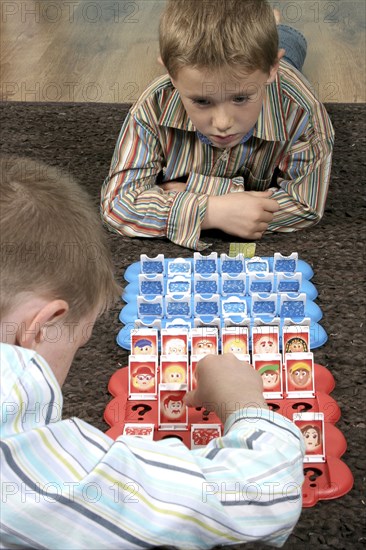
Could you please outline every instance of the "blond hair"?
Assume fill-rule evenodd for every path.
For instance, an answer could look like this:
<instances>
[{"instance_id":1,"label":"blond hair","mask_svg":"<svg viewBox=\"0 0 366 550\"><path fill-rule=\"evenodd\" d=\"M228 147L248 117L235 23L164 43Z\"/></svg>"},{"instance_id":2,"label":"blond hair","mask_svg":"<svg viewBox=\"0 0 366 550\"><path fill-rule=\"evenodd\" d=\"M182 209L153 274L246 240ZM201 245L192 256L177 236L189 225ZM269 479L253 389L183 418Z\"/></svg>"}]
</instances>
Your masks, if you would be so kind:
<instances>
[{"instance_id":1,"label":"blond hair","mask_svg":"<svg viewBox=\"0 0 366 550\"><path fill-rule=\"evenodd\" d=\"M33 292L50 299L64 299L70 307L67 319L76 321L98 308L100 313L115 301L119 289L114 279L112 262L99 217L87 193L68 175L55 168L27 158L7 156L0 159L0 227L1 255L0 280L1 284L0 301L0 319L17 304L21 293Z\"/></svg>"},{"instance_id":2,"label":"blond hair","mask_svg":"<svg viewBox=\"0 0 366 550\"><path fill-rule=\"evenodd\" d=\"M236 72L252 72L259 69L268 74L276 61L278 53L278 33L273 11L266 0L169 0L160 20L159 41L161 58L170 75L175 79L180 69L188 66L199 69L214 70L230 69Z\"/></svg>"}]
</instances>

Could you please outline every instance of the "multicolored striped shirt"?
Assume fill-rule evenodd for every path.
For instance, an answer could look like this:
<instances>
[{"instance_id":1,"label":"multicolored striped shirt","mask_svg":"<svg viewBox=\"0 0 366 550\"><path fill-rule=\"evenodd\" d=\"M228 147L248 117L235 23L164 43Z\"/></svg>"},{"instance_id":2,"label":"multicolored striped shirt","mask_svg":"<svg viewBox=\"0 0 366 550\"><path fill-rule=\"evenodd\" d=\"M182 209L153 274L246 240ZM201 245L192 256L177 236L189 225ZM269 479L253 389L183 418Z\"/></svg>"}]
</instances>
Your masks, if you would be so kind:
<instances>
[{"instance_id":1,"label":"multicolored striped shirt","mask_svg":"<svg viewBox=\"0 0 366 550\"><path fill-rule=\"evenodd\" d=\"M205 215L209 195L222 195L233 192L249 190L261 191L275 185L279 188L273 196L280 204L280 208L267 230L288 232L302 229L318 222L323 215L329 182L334 138L332 125L324 107L314 96L305 78L287 62L282 61L275 82L266 87L262 109L252 135L247 141L224 151L212 146L199 136L194 125L187 115L179 95L168 76L161 76L150 85L131 109L123 124L112 159L110 172L103 185L101 206L103 219L109 228L123 235L141 237L165 237L180 245L199 250L208 247L200 240L201 224ZM175 180L187 181L186 190L181 192L165 191L157 184Z\"/></svg>"},{"instance_id":2,"label":"multicolored striped shirt","mask_svg":"<svg viewBox=\"0 0 366 550\"><path fill-rule=\"evenodd\" d=\"M1 471L2 479L1 548L108 549L139 549L168 544L185 550L210 548L218 544L230 544L261 539L278 546L283 544L297 521L301 510L301 488L303 480L303 445L301 433L293 423L274 412L251 408L234 412L227 420L223 436L212 441L201 449L189 450L179 439L171 438L157 442L131 436L120 436L115 441L92 426L77 418L62 419L62 393L51 369L43 359L33 351L1 343L2 408L1 429Z\"/></svg>"}]
</instances>

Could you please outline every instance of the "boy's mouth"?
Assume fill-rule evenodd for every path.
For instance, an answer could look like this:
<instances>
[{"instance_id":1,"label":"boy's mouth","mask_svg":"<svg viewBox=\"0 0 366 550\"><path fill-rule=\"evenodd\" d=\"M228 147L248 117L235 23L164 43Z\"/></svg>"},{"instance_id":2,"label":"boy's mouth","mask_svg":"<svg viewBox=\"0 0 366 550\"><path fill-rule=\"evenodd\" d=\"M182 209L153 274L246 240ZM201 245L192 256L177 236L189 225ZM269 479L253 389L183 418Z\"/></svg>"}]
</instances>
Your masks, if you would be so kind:
<instances>
[{"instance_id":1,"label":"boy's mouth","mask_svg":"<svg viewBox=\"0 0 366 550\"><path fill-rule=\"evenodd\" d=\"M238 134L232 134L225 136L215 135L211 138L214 140L221 143L228 143L235 140L238 136Z\"/></svg>"}]
</instances>

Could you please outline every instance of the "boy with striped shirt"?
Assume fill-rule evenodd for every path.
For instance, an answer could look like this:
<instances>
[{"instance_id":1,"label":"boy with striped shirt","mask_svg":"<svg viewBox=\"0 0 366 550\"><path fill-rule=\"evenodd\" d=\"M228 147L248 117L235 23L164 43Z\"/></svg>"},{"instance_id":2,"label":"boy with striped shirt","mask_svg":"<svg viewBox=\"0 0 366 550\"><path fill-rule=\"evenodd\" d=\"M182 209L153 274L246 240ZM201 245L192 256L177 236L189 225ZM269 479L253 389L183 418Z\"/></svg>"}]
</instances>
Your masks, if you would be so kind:
<instances>
[{"instance_id":1,"label":"boy with striped shirt","mask_svg":"<svg viewBox=\"0 0 366 550\"><path fill-rule=\"evenodd\" d=\"M187 406L208 406L219 415L224 425L224 434L201 449L189 450L180 440L173 438L157 442L135 437L121 436L114 440L79 418L62 419L62 387L77 349L87 342L96 319L114 300L118 291L113 275L112 264L99 219L85 192L71 179L53 168L23 158L6 158L0 161L0 223L1 253L0 332L1 372L1 469L2 497L0 548L119 549L136 549L167 545L186 550L207 549L220 544L232 544L261 539L277 546L283 545L301 513L304 445L300 431L292 422L269 410L263 399L261 377L247 364L240 363L232 354L206 356L197 367L197 389L187 394Z\"/></svg>"},{"instance_id":2,"label":"boy with striped shirt","mask_svg":"<svg viewBox=\"0 0 366 550\"><path fill-rule=\"evenodd\" d=\"M309 227L319 222L323 214L328 190L334 137L331 123L323 106L315 97L308 83L300 71L306 55L306 41L299 32L285 25L277 26L275 16L267 0L169 0L162 15L159 35L161 60L168 74L157 79L146 89L130 111L122 127L111 163L110 172L102 188L102 213L104 221L111 230L130 237L166 237L175 243L197 250L203 250L208 246L201 238L201 230L218 229L243 239L258 240L268 231L290 232Z\"/></svg>"}]
</instances>

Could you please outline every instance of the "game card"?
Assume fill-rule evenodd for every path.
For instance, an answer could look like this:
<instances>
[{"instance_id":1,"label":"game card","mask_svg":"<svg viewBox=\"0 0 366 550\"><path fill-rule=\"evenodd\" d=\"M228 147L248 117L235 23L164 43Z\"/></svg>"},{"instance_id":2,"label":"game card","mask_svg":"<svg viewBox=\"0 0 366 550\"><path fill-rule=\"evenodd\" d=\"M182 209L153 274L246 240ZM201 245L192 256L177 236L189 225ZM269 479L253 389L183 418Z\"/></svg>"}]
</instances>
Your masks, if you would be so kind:
<instances>
[{"instance_id":1,"label":"game card","mask_svg":"<svg viewBox=\"0 0 366 550\"><path fill-rule=\"evenodd\" d=\"M279 353L279 329L278 325L261 325L257 326L254 326L252 330L252 353L254 354Z\"/></svg>"},{"instance_id":2,"label":"game card","mask_svg":"<svg viewBox=\"0 0 366 550\"><path fill-rule=\"evenodd\" d=\"M191 424L191 449L199 448L207 445L211 440L221 436L221 424Z\"/></svg>"},{"instance_id":3,"label":"game card","mask_svg":"<svg viewBox=\"0 0 366 550\"><path fill-rule=\"evenodd\" d=\"M325 442L324 419L324 413L298 413L293 416L294 422L301 432L305 443L305 453L304 462L325 462Z\"/></svg>"},{"instance_id":4,"label":"game card","mask_svg":"<svg viewBox=\"0 0 366 550\"><path fill-rule=\"evenodd\" d=\"M249 352L249 345L248 326L233 326L231 327L223 327L221 333L222 343L221 348L223 353L233 353L239 360L246 361L250 361Z\"/></svg>"},{"instance_id":5,"label":"game card","mask_svg":"<svg viewBox=\"0 0 366 550\"><path fill-rule=\"evenodd\" d=\"M188 360L187 356L163 356L163 354L160 358L160 383L169 384L188 384Z\"/></svg>"},{"instance_id":6,"label":"game card","mask_svg":"<svg viewBox=\"0 0 366 550\"><path fill-rule=\"evenodd\" d=\"M134 400L138 400L142 399L147 400L153 400L157 398L157 357L153 356L134 356L130 355L128 367L129 369L129 399Z\"/></svg>"},{"instance_id":7,"label":"game card","mask_svg":"<svg viewBox=\"0 0 366 550\"><path fill-rule=\"evenodd\" d=\"M294 353L305 353L310 351L310 327L307 325L284 325L282 333L282 347L283 355Z\"/></svg>"},{"instance_id":8,"label":"game card","mask_svg":"<svg viewBox=\"0 0 366 550\"><path fill-rule=\"evenodd\" d=\"M156 329L143 328L131 330L131 355L137 356L144 355L152 356L158 354L158 332Z\"/></svg>"},{"instance_id":9,"label":"game card","mask_svg":"<svg viewBox=\"0 0 366 550\"><path fill-rule=\"evenodd\" d=\"M167 356L183 356L188 354L188 338L189 334L187 329L182 328L182 329L165 328L161 330L161 354Z\"/></svg>"},{"instance_id":10,"label":"game card","mask_svg":"<svg viewBox=\"0 0 366 550\"><path fill-rule=\"evenodd\" d=\"M314 368L313 353L309 352L308 353L286 354L285 357L285 369L286 391L289 398L296 397L315 397L314 376Z\"/></svg>"},{"instance_id":11,"label":"game card","mask_svg":"<svg viewBox=\"0 0 366 550\"><path fill-rule=\"evenodd\" d=\"M206 355L211 354L218 354L218 328L211 326L205 326L203 327L192 328L190 332L191 344L191 353L199 358Z\"/></svg>"},{"instance_id":12,"label":"game card","mask_svg":"<svg viewBox=\"0 0 366 550\"><path fill-rule=\"evenodd\" d=\"M187 429L188 423L188 409L183 400L188 388L186 384L179 385L175 384L159 384L159 429L162 430Z\"/></svg>"},{"instance_id":13,"label":"game card","mask_svg":"<svg viewBox=\"0 0 366 550\"><path fill-rule=\"evenodd\" d=\"M123 435L140 437L152 440L153 439L155 424L141 424L129 423L125 423L124 426Z\"/></svg>"},{"instance_id":14,"label":"game card","mask_svg":"<svg viewBox=\"0 0 366 550\"><path fill-rule=\"evenodd\" d=\"M282 355L278 353L273 354L266 353L262 354L253 354L253 367L258 371L261 376L263 384L263 395L265 399L276 398L283 398L282 365Z\"/></svg>"}]
</instances>

